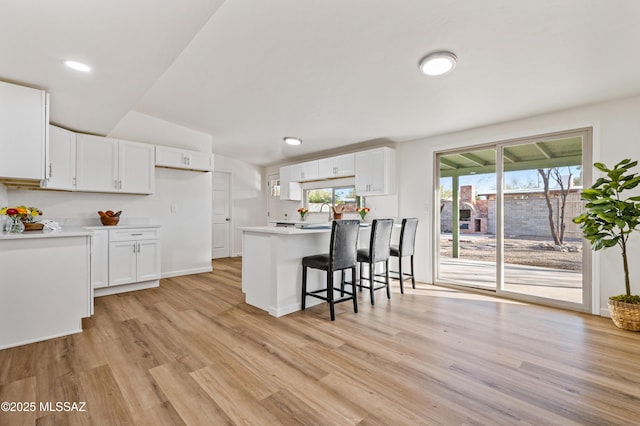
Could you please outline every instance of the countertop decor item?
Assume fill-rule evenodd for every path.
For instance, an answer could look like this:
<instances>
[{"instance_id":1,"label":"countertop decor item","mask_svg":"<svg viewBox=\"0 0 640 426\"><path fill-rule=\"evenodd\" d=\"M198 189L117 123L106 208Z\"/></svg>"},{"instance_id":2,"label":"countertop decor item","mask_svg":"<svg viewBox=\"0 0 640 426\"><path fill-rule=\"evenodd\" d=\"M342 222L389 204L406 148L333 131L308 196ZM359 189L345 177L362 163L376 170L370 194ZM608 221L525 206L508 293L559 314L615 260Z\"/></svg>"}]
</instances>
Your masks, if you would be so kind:
<instances>
[{"instance_id":1,"label":"countertop decor item","mask_svg":"<svg viewBox=\"0 0 640 426\"><path fill-rule=\"evenodd\" d=\"M42 214L42 211L35 207L29 207L22 205L14 207L5 207L0 210L0 215L5 215L9 217L11 221L8 231L10 233L22 233L27 227L27 230L31 230L35 229L42 230L42 225L34 223L34 218Z\"/></svg>"},{"instance_id":2,"label":"countertop decor item","mask_svg":"<svg viewBox=\"0 0 640 426\"><path fill-rule=\"evenodd\" d=\"M333 218L334 220L338 220L342 219L342 215L344 210L344 205L337 205L332 207L333 214Z\"/></svg>"},{"instance_id":3,"label":"countertop decor item","mask_svg":"<svg viewBox=\"0 0 640 426\"><path fill-rule=\"evenodd\" d=\"M305 220L305 216L308 212L308 209L301 207L302 208L298 208L297 211L300 215L301 220L303 221Z\"/></svg>"},{"instance_id":4,"label":"countertop decor item","mask_svg":"<svg viewBox=\"0 0 640 426\"><path fill-rule=\"evenodd\" d=\"M44 226L44 224L36 222L23 222L24 228L25 226L25 231L39 231L43 230Z\"/></svg>"},{"instance_id":5,"label":"countertop decor item","mask_svg":"<svg viewBox=\"0 0 640 426\"><path fill-rule=\"evenodd\" d=\"M115 213L113 211L109 210L105 212L101 211L97 211L100 217L101 223L105 226L115 226L118 224L122 211L119 211Z\"/></svg>"},{"instance_id":6,"label":"countertop decor item","mask_svg":"<svg viewBox=\"0 0 640 426\"><path fill-rule=\"evenodd\" d=\"M356 210L360 216L362 221L364 221L367 214L370 210L370 208L366 207L358 207Z\"/></svg>"},{"instance_id":7,"label":"countertop decor item","mask_svg":"<svg viewBox=\"0 0 640 426\"><path fill-rule=\"evenodd\" d=\"M590 243L594 251L600 250L616 246L620 248L622 258L626 293L609 298L608 305L612 320L617 327L627 330L640 331L640 295L631 294L628 255L628 238L640 225L640 196L633 196L625 198L621 195L623 191L636 188L640 183L640 176L630 170L639 163L625 158L610 169L602 163L594 163L595 168L607 175L598 179L591 187L582 191L581 195L582 199L587 201L585 212L573 219L574 223L579 224L585 237Z\"/></svg>"}]
</instances>

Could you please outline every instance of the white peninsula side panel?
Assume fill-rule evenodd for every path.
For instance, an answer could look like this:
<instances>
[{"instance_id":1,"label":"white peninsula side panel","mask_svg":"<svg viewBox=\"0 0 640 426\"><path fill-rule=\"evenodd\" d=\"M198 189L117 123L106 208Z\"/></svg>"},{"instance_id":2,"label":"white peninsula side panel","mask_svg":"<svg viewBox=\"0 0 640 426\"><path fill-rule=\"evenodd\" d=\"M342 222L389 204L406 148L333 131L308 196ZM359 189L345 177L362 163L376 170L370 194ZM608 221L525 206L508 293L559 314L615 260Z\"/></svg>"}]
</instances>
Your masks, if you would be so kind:
<instances>
[{"instance_id":1,"label":"white peninsula side panel","mask_svg":"<svg viewBox=\"0 0 640 426\"><path fill-rule=\"evenodd\" d=\"M90 233L85 231L83 235L67 235L61 234L57 237L50 235L40 238L31 235L11 236L0 235L0 349L16 346L80 332L82 331L82 318L90 316L92 312L92 294L90 282Z\"/></svg>"}]
</instances>

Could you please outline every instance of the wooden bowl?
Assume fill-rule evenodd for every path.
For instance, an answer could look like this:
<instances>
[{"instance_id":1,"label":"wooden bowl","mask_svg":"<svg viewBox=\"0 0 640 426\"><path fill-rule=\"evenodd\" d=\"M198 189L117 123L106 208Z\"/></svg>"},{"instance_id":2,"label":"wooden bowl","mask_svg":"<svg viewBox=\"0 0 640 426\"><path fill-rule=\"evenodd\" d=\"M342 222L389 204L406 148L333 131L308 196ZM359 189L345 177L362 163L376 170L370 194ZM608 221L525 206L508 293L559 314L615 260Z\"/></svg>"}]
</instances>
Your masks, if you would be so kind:
<instances>
[{"instance_id":1,"label":"wooden bowl","mask_svg":"<svg viewBox=\"0 0 640 426\"><path fill-rule=\"evenodd\" d=\"M116 226L118 223L120 218L119 216L115 216L111 217L102 216L100 217L101 223L105 226Z\"/></svg>"}]
</instances>

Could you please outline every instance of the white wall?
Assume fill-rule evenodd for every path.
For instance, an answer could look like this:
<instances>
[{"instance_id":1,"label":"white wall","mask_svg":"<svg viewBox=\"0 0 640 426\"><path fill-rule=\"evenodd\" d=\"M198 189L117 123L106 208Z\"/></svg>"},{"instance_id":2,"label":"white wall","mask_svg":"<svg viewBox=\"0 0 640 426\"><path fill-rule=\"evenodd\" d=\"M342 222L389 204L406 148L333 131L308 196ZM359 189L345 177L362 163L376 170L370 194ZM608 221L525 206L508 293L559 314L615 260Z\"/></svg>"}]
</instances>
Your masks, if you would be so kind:
<instances>
[{"instance_id":1,"label":"white wall","mask_svg":"<svg viewBox=\"0 0 640 426\"><path fill-rule=\"evenodd\" d=\"M399 144L398 163L402 165L399 174L399 210L401 215L420 217L420 222L416 244L416 274L418 280L428 282L432 281L432 228L434 180L433 160L434 152L445 149L489 143L508 139L590 126L594 127L594 147L593 160L612 165L624 158L640 159L640 145L637 140L640 133L640 121L637 116L640 111L640 96L576 108L552 114L548 114L456 133L448 134ZM625 288L620 254L617 248L598 253L594 258L594 288L601 288L595 299L594 313L608 315L606 303L609 296L622 293ZM631 277L634 293L640 293L640 264L631 261ZM630 255L632 259L640 253L640 237L636 236L631 243Z\"/></svg>"},{"instance_id":2,"label":"white wall","mask_svg":"<svg viewBox=\"0 0 640 426\"><path fill-rule=\"evenodd\" d=\"M242 256L242 227L266 225L266 218L264 213L266 209L266 195L268 195L267 185L263 168L238 160L220 155L214 155L214 171L229 172L231 176L231 225L232 229L231 246L231 252L233 256Z\"/></svg>"},{"instance_id":3,"label":"white wall","mask_svg":"<svg viewBox=\"0 0 640 426\"><path fill-rule=\"evenodd\" d=\"M156 168L155 194L150 195L110 194L73 192L8 190L8 204L17 205L21 204L37 206L44 211L44 218L60 218L98 221L97 210L123 210L121 222L146 220L161 226L162 250L162 276L172 276L211 270L212 173ZM129 113L108 136L112 137L184 148L210 153L212 143L209 135L137 113ZM176 206L175 214L171 212L171 203Z\"/></svg>"}]
</instances>

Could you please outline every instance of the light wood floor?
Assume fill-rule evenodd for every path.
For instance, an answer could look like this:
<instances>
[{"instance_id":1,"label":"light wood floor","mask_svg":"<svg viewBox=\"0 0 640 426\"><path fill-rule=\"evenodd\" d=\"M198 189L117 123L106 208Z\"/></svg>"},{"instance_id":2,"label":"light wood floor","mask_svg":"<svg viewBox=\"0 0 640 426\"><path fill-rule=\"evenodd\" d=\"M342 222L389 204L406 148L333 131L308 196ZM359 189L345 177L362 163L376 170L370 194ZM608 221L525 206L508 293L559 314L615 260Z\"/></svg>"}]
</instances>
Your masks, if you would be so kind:
<instances>
[{"instance_id":1,"label":"light wood floor","mask_svg":"<svg viewBox=\"0 0 640 426\"><path fill-rule=\"evenodd\" d=\"M146 425L297 424L320 425L510 425L514 424L553 425L629 425L640 420L640 334L616 329L609 319L497 299L424 285L401 296L396 285L390 302L378 291L376 307L371 307L364 292L360 298L360 313L354 314L349 303L338 304L336 322L329 321L326 304L277 319L245 304L240 288L240 259L215 260L213 273L161 280L161 288L97 298L94 317L86 320L84 333L0 351L0 401L44 402L86 402L86 412L50 412L0 413L0 425L125 424Z\"/></svg>"}]
</instances>

